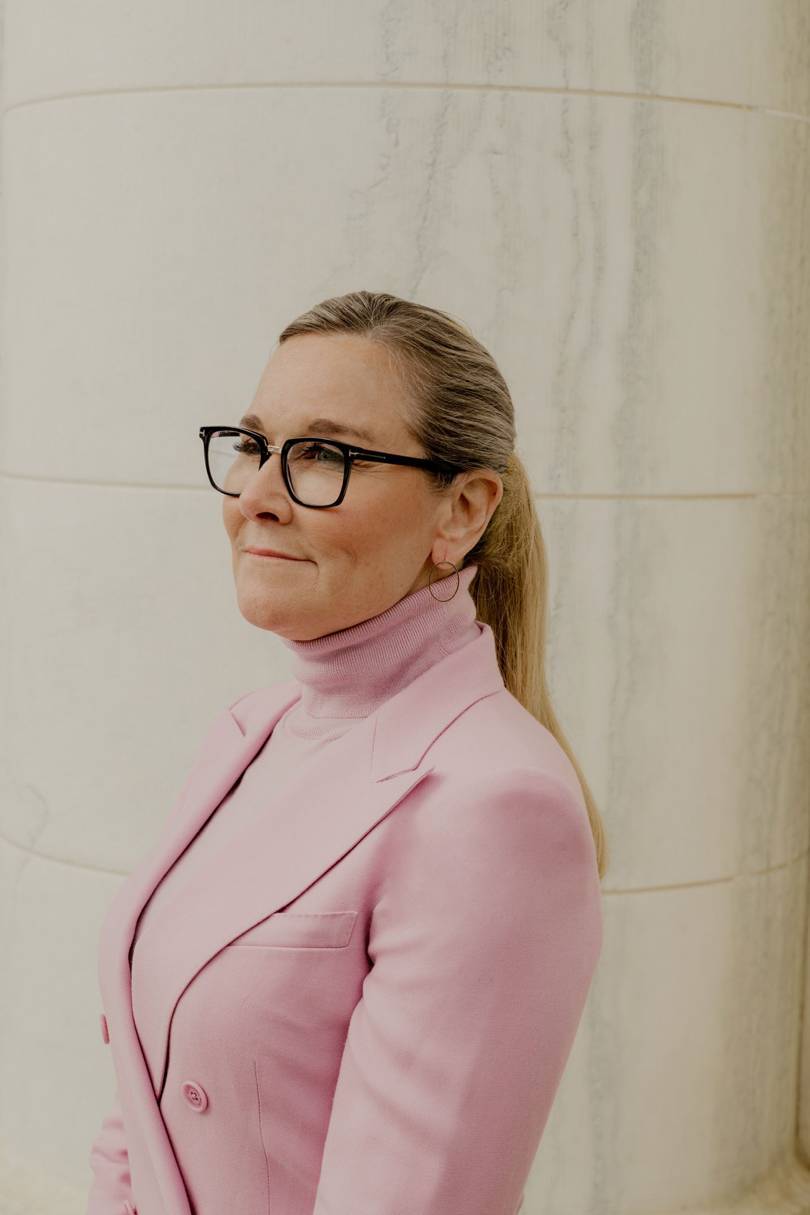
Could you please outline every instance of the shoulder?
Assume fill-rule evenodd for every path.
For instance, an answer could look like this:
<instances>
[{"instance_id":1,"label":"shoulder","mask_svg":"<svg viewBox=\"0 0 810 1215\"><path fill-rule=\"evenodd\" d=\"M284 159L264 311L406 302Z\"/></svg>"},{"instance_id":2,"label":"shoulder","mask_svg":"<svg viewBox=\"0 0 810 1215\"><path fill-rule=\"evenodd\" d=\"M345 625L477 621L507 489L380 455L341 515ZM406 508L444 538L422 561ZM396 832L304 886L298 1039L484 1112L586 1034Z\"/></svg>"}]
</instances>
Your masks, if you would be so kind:
<instances>
[{"instance_id":1,"label":"shoulder","mask_svg":"<svg viewBox=\"0 0 810 1215\"><path fill-rule=\"evenodd\" d=\"M592 957L601 948L601 892L594 839L582 795L545 769L524 764L465 773L433 770L418 788L424 793L405 800L389 818L385 864L374 909L374 949L379 952L397 942L404 922L410 940L437 941L439 952L458 968L461 957L482 954L495 959L502 948L525 950L526 958L538 958L541 940L565 940L566 964L574 958Z\"/></svg>"},{"instance_id":2,"label":"shoulder","mask_svg":"<svg viewBox=\"0 0 810 1215\"><path fill-rule=\"evenodd\" d=\"M265 719L270 711L293 701L299 694L299 684L295 679L291 678L273 684L250 690L242 694L229 704L224 712L231 713L242 725L250 725L254 720Z\"/></svg>"},{"instance_id":3,"label":"shoulder","mask_svg":"<svg viewBox=\"0 0 810 1215\"><path fill-rule=\"evenodd\" d=\"M465 771L433 769L429 793L415 803L415 813L402 817L403 829L419 852L431 852L435 857L458 860L478 858L488 866L499 860L514 868L554 860L592 866L595 860L595 847L582 789L558 778L555 773L535 764L481 766L477 761Z\"/></svg>"},{"instance_id":4,"label":"shoulder","mask_svg":"<svg viewBox=\"0 0 810 1215\"><path fill-rule=\"evenodd\" d=\"M559 741L506 688L474 702L439 734L423 757L432 770L399 807L392 828L403 854L413 850L418 855L433 854L439 863L451 861L454 850L458 859L477 857L512 868L528 861L536 870L537 862L560 861L588 871L596 866L595 841L579 777Z\"/></svg>"},{"instance_id":5,"label":"shoulder","mask_svg":"<svg viewBox=\"0 0 810 1215\"><path fill-rule=\"evenodd\" d=\"M483 780L488 787L501 785L507 789L534 784L537 789L551 789L559 785L559 795L563 796L566 790L574 801L584 801L578 776L566 752L553 734L505 688L477 700L455 719L434 741L429 751L429 761L446 784L461 781L472 785Z\"/></svg>"},{"instance_id":6,"label":"shoulder","mask_svg":"<svg viewBox=\"0 0 810 1215\"><path fill-rule=\"evenodd\" d=\"M418 872L423 883L451 869L473 879L502 875L505 881L514 883L521 873L529 883L553 869L568 881L590 883L597 870L596 846L581 785L567 756L551 733L518 705L529 721L516 717L521 726L517 734L507 728L500 711L493 714L487 747L463 747L464 732L450 727L429 757L433 767L428 776L399 807L390 826L399 863Z\"/></svg>"}]
</instances>

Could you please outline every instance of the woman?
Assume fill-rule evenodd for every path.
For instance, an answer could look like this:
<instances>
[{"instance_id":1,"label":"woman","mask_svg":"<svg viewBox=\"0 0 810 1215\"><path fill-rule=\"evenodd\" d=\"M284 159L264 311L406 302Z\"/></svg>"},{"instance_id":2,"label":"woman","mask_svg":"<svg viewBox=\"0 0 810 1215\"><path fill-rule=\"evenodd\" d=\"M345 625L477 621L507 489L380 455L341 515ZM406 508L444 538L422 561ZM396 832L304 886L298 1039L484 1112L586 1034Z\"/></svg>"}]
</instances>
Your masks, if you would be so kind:
<instances>
[{"instance_id":1,"label":"woman","mask_svg":"<svg viewBox=\"0 0 810 1215\"><path fill-rule=\"evenodd\" d=\"M438 311L388 295L359 292L323 302L283 330L245 419L201 428L208 480L221 494L240 612L250 623L277 634L294 657L293 679L245 693L215 719L157 845L122 885L104 921L99 954L102 1036L111 1046L118 1096L91 1148L91 1215L515 1215L570 1051L602 944L601 890L605 853L599 813L551 709L543 677L544 548L525 472L516 454L512 398L491 356L461 325Z\"/></svg>"}]
</instances>

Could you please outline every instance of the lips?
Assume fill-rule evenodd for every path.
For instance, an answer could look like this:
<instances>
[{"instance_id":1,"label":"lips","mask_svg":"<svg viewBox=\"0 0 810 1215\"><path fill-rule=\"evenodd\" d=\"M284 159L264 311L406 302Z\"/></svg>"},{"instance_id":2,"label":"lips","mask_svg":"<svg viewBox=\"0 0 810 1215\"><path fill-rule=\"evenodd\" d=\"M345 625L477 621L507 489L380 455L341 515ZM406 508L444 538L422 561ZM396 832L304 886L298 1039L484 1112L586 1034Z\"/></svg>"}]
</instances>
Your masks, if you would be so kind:
<instances>
[{"instance_id":1,"label":"lips","mask_svg":"<svg viewBox=\"0 0 810 1215\"><path fill-rule=\"evenodd\" d=\"M258 556L273 557L281 559L296 560L302 560L302 558L296 558L288 554L279 552L273 550L256 547L248 547L243 550L249 554Z\"/></svg>"}]
</instances>

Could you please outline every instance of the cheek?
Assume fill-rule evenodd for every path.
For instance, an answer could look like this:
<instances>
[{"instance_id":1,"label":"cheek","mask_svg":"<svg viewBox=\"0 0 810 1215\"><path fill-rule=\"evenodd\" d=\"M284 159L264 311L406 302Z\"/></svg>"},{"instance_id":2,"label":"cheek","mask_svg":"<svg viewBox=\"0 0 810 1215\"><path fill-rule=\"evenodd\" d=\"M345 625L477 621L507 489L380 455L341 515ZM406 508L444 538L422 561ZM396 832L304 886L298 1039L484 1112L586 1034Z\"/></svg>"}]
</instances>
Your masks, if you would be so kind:
<instances>
[{"instance_id":1,"label":"cheek","mask_svg":"<svg viewBox=\"0 0 810 1215\"><path fill-rule=\"evenodd\" d=\"M324 536L324 548L329 547L333 550L340 549L352 559L354 563L378 568L382 551L395 548L395 538L407 525L407 504L399 504L395 510L383 495L378 495L373 504L366 507L356 507L340 520L340 528L334 531L328 542Z\"/></svg>"},{"instance_id":2,"label":"cheek","mask_svg":"<svg viewBox=\"0 0 810 1215\"><path fill-rule=\"evenodd\" d=\"M238 530L241 513L236 505L236 500L223 496L222 501L222 517L225 530L232 540Z\"/></svg>"},{"instance_id":3,"label":"cheek","mask_svg":"<svg viewBox=\"0 0 810 1215\"><path fill-rule=\"evenodd\" d=\"M424 495L419 493L420 488L406 475L394 484L390 483L383 487L375 487L377 492L368 496L368 501L360 501L359 494L350 516L346 516L344 528L353 550L360 554L374 554L377 561L380 549L388 549L393 553L412 546L417 550L421 548L426 529L430 529L430 520Z\"/></svg>"},{"instance_id":4,"label":"cheek","mask_svg":"<svg viewBox=\"0 0 810 1215\"><path fill-rule=\"evenodd\" d=\"M421 532L434 509L432 502L424 494L423 485L407 476L407 471L405 476L398 479L395 485L389 486L388 492L378 500L377 509L368 513L373 516L377 530L386 530L390 536L393 528L404 536Z\"/></svg>"}]
</instances>

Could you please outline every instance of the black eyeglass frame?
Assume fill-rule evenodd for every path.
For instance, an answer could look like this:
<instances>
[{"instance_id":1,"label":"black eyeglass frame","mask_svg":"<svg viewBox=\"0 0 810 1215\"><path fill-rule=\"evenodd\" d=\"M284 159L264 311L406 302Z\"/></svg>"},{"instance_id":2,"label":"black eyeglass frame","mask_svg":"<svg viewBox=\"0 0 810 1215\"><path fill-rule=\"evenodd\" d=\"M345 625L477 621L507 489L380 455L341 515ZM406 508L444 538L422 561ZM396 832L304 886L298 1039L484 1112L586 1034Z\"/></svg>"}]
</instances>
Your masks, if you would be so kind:
<instances>
[{"instance_id":1,"label":"black eyeglass frame","mask_svg":"<svg viewBox=\"0 0 810 1215\"><path fill-rule=\"evenodd\" d=\"M244 434L256 441L259 448L259 469L261 469L274 451L280 454L283 480L288 493L297 504L312 509L327 509L340 505L344 498L348 486L354 459L359 458L373 462L397 464L424 468L432 471L456 474L463 470L460 466L414 457L372 450L348 444L336 439L309 435L289 438L280 446L271 444L263 434L242 427L218 425L204 425L199 428L199 436L203 442L206 473L211 486L218 492L230 496L239 497L239 494L223 490L214 482L209 468L208 453L210 438L216 431L228 434ZM294 492L290 483L287 466L288 452L294 444L304 441L330 444L341 449L344 454L344 475L340 493L333 503L321 505L315 505L301 501Z\"/></svg>"}]
</instances>

